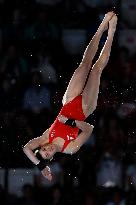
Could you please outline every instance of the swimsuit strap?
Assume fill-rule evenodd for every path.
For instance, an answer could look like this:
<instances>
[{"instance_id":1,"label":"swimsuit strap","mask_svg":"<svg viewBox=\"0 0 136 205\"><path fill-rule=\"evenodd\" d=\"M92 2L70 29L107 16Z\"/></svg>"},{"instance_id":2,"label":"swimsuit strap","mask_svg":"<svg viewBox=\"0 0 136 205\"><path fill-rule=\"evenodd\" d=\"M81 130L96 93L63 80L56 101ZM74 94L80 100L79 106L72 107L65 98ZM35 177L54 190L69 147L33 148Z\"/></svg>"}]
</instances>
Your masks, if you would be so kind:
<instances>
[{"instance_id":1,"label":"swimsuit strap","mask_svg":"<svg viewBox=\"0 0 136 205\"><path fill-rule=\"evenodd\" d=\"M64 150L71 141L69 140L69 136L66 137L68 138L64 140L64 142L63 146L61 150L62 153ZM56 137L57 136L51 137L50 135L49 139L49 143L53 143L52 142ZM64 138L60 136L59 138L65 139Z\"/></svg>"},{"instance_id":2,"label":"swimsuit strap","mask_svg":"<svg viewBox=\"0 0 136 205\"><path fill-rule=\"evenodd\" d=\"M71 141L66 140L65 141L61 150L61 152L63 152L67 146L70 142Z\"/></svg>"},{"instance_id":3,"label":"swimsuit strap","mask_svg":"<svg viewBox=\"0 0 136 205\"><path fill-rule=\"evenodd\" d=\"M67 135L67 138L66 138L63 146L61 152L65 151L64 150L72 140L74 140L74 138L72 138L72 137Z\"/></svg>"}]
</instances>

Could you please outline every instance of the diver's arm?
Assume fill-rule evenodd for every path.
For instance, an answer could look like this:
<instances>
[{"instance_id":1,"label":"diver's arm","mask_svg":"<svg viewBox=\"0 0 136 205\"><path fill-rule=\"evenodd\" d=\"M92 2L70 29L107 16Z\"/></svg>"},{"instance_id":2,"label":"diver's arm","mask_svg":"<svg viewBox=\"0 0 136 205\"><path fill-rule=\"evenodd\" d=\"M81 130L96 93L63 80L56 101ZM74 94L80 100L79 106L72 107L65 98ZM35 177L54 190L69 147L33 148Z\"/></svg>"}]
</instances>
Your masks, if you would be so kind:
<instances>
[{"instance_id":1,"label":"diver's arm","mask_svg":"<svg viewBox=\"0 0 136 205\"><path fill-rule=\"evenodd\" d=\"M37 158L33 152L33 150L37 149L36 148L40 147L40 145L44 143L46 139L44 139L48 137L48 132L50 131L46 130L43 134L42 136L35 138L29 141L23 148L24 153L25 153L30 160L36 165L40 162Z\"/></svg>"},{"instance_id":2,"label":"diver's arm","mask_svg":"<svg viewBox=\"0 0 136 205\"><path fill-rule=\"evenodd\" d=\"M33 152L33 150L39 147L39 137L37 138L35 138L29 141L23 148L23 150L27 157L36 165L40 162L37 158Z\"/></svg>"},{"instance_id":3,"label":"diver's arm","mask_svg":"<svg viewBox=\"0 0 136 205\"><path fill-rule=\"evenodd\" d=\"M81 121L75 120L76 124L77 127L82 131L78 136L76 139L71 142L69 147L71 154L76 153L80 148L88 139L91 135L94 127L95 126L91 125L90 124L83 121Z\"/></svg>"}]
</instances>

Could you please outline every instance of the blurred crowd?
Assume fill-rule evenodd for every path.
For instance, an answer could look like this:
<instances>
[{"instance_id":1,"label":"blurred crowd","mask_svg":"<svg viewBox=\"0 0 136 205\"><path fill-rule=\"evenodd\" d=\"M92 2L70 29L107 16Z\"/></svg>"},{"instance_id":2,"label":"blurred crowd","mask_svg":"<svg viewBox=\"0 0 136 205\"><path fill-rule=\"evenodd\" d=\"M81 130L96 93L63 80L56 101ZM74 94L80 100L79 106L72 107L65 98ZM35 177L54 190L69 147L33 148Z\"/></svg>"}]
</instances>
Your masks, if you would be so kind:
<instances>
[{"instance_id":1,"label":"blurred crowd","mask_svg":"<svg viewBox=\"0 0 136 205\"><path fill-rule=\"evenodd\" d=\"M1 140L0 147L0 166L4 168L16 168L20 167L33 168L32 164L24 155L21 148L31 139L40 135L52 124L62 105L61 101L64 93L72 74L80 62L85 48L96 31L105 13L114 6L118 7L119 19L116 35L114 39L110 60L102 75L97 110L86 120L95 126L92 136L79 152L71 157L59 154L52 160L52 165L59 167L59 175L53 185L49 188L40 185L35 178L33 185L29 184L25 184L22 188L22 197L12 196L1 185L0 190L0 199L4 205L40 205L44 204L55 205L67 204L100 205L136 205L136 127L135 123L136 119L136 41L135 37L136 21L136 2L132 0L130 1L125 0L122 2L107 0L71 0L24 0L20 1L14 0L0 0L0 136ZM106 32L100 41L100 50L106 38Z\"/></svg>"}]
</instances>

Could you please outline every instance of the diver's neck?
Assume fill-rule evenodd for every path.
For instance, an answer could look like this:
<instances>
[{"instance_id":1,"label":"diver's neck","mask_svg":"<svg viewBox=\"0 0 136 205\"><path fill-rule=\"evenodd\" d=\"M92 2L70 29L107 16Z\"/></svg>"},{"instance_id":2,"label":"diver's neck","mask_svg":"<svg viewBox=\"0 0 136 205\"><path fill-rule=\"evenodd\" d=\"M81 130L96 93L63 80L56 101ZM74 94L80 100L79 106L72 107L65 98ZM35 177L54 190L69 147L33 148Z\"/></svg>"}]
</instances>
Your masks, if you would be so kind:
<instances>
[{"instance_id":1,"label":"diver's neck","mask_svg":"<svg viewBox=\"0 0 136 205\"><path fill-rule=\"evenodd\" d=\"M60 145L59 147L59 145L54 143L56 150L56 152L61 152L61 148L62 149Z\"/></svg>"}]
</instances>

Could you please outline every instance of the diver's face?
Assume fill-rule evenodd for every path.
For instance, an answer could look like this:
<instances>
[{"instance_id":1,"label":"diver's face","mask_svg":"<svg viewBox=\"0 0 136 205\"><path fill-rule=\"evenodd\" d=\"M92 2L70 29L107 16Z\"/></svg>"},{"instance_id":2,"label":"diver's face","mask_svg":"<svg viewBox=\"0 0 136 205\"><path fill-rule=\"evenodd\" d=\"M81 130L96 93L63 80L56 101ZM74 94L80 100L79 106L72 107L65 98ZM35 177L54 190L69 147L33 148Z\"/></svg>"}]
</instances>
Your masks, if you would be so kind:
<instances>
[{"instance_id":1,"label":"diver's face","mask_svg":"<svg viewBox=\"0 0 136 205\"><path fill-rule=\"evenodd\" d=\"M55 145L51 144L47 144L43 146L42 146L39 152L40 152L41 156L45 159L51 159L55 153L56 150Z\"/></svg>"}]
</instances>

